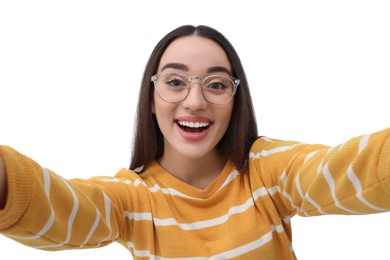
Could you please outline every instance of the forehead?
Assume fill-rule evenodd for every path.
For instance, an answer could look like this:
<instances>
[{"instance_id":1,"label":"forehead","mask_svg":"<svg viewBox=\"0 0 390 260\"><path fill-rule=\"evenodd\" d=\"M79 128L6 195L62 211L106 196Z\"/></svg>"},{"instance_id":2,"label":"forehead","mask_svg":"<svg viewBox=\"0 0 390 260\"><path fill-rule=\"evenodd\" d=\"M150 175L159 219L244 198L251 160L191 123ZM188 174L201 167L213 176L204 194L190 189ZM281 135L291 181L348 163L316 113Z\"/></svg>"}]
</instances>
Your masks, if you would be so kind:
<instances>
[{"instance_id":1,"label":"forehead","mask_svg":"<svg viewBox=\"0 0 390 260\"><path fill-rule=\"evenodd\" d=\"M196 36L187 36L176 39L167 47L162 56L160 62L158 69L158 73L166 64L173 63L178 63L186 65L190 71L198 72L199 73L207 71L207 68L219 66L226 67L231 73L231 65L225 52L219 44L207 38Z\"/></svg>"}]
</instances>

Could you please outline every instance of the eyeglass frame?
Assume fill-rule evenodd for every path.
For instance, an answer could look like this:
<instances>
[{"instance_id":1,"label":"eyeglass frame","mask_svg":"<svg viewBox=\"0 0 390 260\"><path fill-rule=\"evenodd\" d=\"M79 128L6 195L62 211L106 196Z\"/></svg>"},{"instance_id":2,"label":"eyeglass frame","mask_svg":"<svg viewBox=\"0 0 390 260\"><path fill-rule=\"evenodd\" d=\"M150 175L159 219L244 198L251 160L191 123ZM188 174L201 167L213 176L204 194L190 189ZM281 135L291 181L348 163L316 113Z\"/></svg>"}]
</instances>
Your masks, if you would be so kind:
<instances>
[{"instance_id":1,"label":"eyeglass frame","mask_svg":"<svg viewBox=\"0 0 390 260\"><path fill-rule=\"evenodd\" d=\"M227 103L233 98L237 91L240 81L239 79L229 75L217 75L219 74L207 75L209 76L203 78L199 76L195 76L191 77L181 73L171 72L170 73L156 74L152 76L151 77L151 82L153 82L157 90L158 88L157 80L162 76L168 75L170 74L182 76L187 79L189 83L186 89L188 89L187 93L185 97L179 101L168 101L163 98L160 94L158 90L157 91L158 94L160 98L164 101L168 103L179 103L185 100L188 96L190 92L191 86L190 87L191 82L195 79L197 79L201 81L202 93L203 98L209 103L215 105L223 105ZM233 85L233 91L231 97L224 103L214 103L210 101L205 97L204 93L205 85L204 87L204 82L211 77L215 77L216 76L220 76L228 78L232 81Z\"/></svg>"}]
</instances>

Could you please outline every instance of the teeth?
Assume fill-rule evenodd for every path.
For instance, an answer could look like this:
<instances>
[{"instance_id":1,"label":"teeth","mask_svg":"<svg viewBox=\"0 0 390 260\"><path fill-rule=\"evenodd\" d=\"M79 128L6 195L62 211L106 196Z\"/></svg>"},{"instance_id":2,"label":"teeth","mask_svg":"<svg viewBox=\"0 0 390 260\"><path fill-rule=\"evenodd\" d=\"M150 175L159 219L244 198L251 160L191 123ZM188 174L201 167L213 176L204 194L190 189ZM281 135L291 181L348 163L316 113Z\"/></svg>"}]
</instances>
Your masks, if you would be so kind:
<instances>
[{"instance_id":1,"label":"teeth","mask_svg":"<svg viewBox=\"0 0 390 260\"><path fill-rule=\"evenodd\" d=\"M206 127L209 125L209 122L192 122L182 121L178 121L179 125L187 127L195 128Z\"/></svg>"}]
</instances>

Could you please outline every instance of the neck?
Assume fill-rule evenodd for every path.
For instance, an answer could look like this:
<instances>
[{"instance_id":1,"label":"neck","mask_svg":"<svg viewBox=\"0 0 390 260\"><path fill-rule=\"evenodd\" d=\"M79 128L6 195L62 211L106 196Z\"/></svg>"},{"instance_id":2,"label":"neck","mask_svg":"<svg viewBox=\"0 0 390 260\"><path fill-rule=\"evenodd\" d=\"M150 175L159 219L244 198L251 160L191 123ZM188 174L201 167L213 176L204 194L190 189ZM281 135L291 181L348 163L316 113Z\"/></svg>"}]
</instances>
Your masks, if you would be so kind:
<instances>
[{"instance_id":1,"label":"neck","mask_svg":"<svg viewBox=\"0 0 390 260\"><path fill-rule=\"evenodd\" d=\"M169 156L164 156L164 154L160 160L160 163L162 167L175 177L186 183L191 185L200 189L205 189L218 177L220 173L223 169L225 165L227 160L223 158L216 150L211 152L207 156L200 158L187 158L178 154Z\"/></svg>"}]
</instances>

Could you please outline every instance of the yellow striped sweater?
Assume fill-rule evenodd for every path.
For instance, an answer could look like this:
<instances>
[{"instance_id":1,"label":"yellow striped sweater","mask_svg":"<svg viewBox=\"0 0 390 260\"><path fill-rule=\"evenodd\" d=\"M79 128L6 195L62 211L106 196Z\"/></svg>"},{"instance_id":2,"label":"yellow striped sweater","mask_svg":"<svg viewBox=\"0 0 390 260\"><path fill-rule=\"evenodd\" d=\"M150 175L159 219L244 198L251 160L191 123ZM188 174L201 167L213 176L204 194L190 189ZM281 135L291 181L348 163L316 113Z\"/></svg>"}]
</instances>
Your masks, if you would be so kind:
<instances>
[{"instance_id":1,"label":"yellow striped sweater","mask_svg":"<svg viewBox=\"0 0 390 260\"><path fill-rule=\"evenodd\" d=\"M94 177L88 180L78 179L66 180L9 147L0 145L0 152L5 162L8 180L8 195L5 208L0 211L0 233L25 245L44 250L53 250L87 248L103 246L113 242L119 242L129 250L136 259L296 259L293 249L290 219L293 215L310 216L332 214L364 214L388 211L390 207L390 128L372 134L354 138L343 144L335 147L269 139L265 137L260 138L253 144L249 157L249 170L241 172L237 171L232 163L228 162L219 176L208 188L201 190L182 182L170 175L156 161L139 175L130 170L122 169L113 177Z\"/></svg>"}]
</instances>

